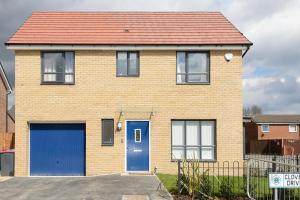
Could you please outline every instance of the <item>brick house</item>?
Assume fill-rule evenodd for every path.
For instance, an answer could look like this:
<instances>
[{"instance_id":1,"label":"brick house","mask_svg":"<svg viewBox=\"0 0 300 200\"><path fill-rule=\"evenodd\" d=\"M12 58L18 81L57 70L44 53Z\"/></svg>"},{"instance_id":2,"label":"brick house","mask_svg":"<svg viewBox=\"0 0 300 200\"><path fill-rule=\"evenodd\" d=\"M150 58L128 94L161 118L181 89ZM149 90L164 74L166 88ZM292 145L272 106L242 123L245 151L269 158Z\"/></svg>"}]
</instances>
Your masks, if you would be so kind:
<instances>
[{"instance_id":1,"label":"brick house","mask_svg":"<svg viewBox=\"0 0 300 200\"><path fill-rule=\"evenodd\" d=\"M300 155L300 140L299 133L300 115L257 115L252 117L251 116L251 120L244 121L245 134L246 140L246 154L254 154L287 155Z\"/></svg>"},{"instance_id":2,"label":"brick house","mask_svg":"<svg viewBox=\"0 0 300 200\"><path fill-rule=\"evenodd\" d=\"M0 133L13 132L14 132L14 120L13 116L10 115L8 111L8 95L11 94L12 90L8 80L1 62L0 63L0 80L1 78L0 85Z\"/></svg>"},{"instance_id":3,"label":"brick house","mask_svg":"<svg viewBox=\"0 0 300 200\"><path fill-rule=\"evenodd\" d=\"M180 159L196 159L204 161L243 160L242 141L242 60L252 43L246 38L219 12L34 12L6 44L7 48L15 50L16 76L16 151L16 163L15 172L17 176L52 175L96 175L108 173L146 172L150 173L155 170L166 173L176 173L177 166L175 160Z\"/></svg>"}]
</instances>

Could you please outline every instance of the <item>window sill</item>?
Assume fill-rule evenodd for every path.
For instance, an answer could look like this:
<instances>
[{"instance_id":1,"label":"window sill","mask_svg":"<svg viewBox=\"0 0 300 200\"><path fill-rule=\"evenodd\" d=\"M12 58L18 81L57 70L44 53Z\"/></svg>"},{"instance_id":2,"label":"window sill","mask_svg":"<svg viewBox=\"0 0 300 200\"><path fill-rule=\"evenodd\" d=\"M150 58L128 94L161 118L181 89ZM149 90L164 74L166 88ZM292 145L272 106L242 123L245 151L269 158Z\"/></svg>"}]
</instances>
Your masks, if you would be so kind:
<instances>
[{"instance_id":1,"label":"window sill","mask_svg":"<svg viewBox=\"0 0 300 200\"><path fill-rule=\"evenodd\" d=\"M216 163L218 161L216 160L179 160L171 159L171 162L179 162L177 161L186 162L199 162L208 163L208 162L212 163Z\"/></svg>"},{"instance_id":2,"label":"window sill","mask_svg":"<svg viewBox=\"0 0 300 200\"><path fill-rule=\"evenodd\" d=\"M111 147L115 145L113 144L101 144L101 146L107 147Z\"/></svg>"},{"instance_id":3,"label":"window sill","mask_svg":"<svg viewBox=\"0 0 300 200\"><path fill-rule=\"evenodd\" d=\"M116 75L116 77L126 77L131 78L129 77L133 78L137 78L141 76L137 75L128 75L130 76L126 75Z\"/></svg>"},{"instance_id":4,"label":"window sill","mask_svg":"<svg viewBox=\"0 0 300 200\"><path fill-rule=\"evenodd\" d=\"M206 83L176 83L176 85L210 85L210 82Z\"/></svg>"},{"instance_id":5,"label":"window sill","mask_svg":"<svg viewBox=\"0 0 300 200\"><path fill-rule=\"evenodd\" d=\"M75 85L75 83L61 83L47 82L41 82L40 85Z\"/></svg>"}]
</instances>

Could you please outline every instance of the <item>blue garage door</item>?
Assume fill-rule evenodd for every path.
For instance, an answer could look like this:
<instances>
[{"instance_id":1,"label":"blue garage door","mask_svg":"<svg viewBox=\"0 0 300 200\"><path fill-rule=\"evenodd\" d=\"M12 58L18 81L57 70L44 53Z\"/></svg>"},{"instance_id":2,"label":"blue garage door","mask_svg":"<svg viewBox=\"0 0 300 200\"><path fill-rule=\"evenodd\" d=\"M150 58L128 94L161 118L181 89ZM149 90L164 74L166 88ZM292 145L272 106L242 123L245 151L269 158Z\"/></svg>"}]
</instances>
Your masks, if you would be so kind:
<instances>
[{"instance_id":1,"label":"blue garage door","mask_svg":"<svg viewBox=\"0 0 300 200\"><path fill-rule=\"evenodd\" d=\"M30 176L81 176L85 175L85 124L30 124Z\"/></svg>"}]
</instances>

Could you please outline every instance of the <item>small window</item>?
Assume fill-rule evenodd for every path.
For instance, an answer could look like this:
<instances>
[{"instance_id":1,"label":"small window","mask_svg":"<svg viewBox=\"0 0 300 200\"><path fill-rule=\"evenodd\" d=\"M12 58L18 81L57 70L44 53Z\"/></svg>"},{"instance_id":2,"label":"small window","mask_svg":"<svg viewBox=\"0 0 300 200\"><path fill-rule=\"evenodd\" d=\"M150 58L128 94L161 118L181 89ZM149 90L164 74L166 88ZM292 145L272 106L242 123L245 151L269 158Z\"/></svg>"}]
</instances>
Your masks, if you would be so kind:
<instances>
[{"instance_id":1,"label":"small window","mask_svg":"<svg viewBox=\"0 0 300 200\"><path fill-rule=\"evenodd\" d=\"M289 127L289 132L293 133L297 132L297 125L293 124L290 124Z\"/></svg>"},{"instance_id":2,"label":"small window","mask_svg":"<svg viewBox=\"0 0 300 200\"><path fill-rule=\"evenodd\" d=\"M102 119L102 145L112 146L114 143L114 120L112 119Z\"/></svg>"},{"instance_id":3,"label":"small window","mask_svg":"<svg viewBox=\"0 0 300 200\"><path fill-rule=\"evenodd\" d=\"M177 83L180 84L204 84L209 83L210 74L209 59L209 53L205 52L177 52Z\"/></svg>"},{"instance_id":4,"label":"small window","mask_svg":"<svg viewBox=\"0 0 300 200\"><path fill-rule=\"evenodd\" d=\"M269 132L269 124L262 124L261 127L261 131L265 133L268 132Z\"/></svg>"},{"instance_id":5,"label":"small window","mask_svg":"<svg viewBox=\"0 0 300 200\"><path fill-rule=\"evenodd\" d=\"M135 129L135 143L141 143L141 129Z\"/></svg>"},{"instance_id":6,"label":"small window","mask_svg":"<svg viewBox=\"0 0 300 200\"><path fill-rule=\"evenodd\" d=\"M130 77L135 77L139 76L139 52L117 52L117 76Z\"/></svg>"},{"instance_id":7,"label":"small window","mask_svg":"<svg viewBox=\"0 0 300 200\"><path fill-rule=\"evenodd\" d=\"M61 84L74 84L74 52L42 52L42 83L47 83L52 84L50 83Z\"/></svg>"},{"instance_id":8,"label":"small window","mask_svg":"<svg viewBox=\"0 0 300 200\"><path fill-rule=\"evenodd\" d=\"M215 128L215 121L206 121L198 120L188 121L176 120L172 120L172 159L175 160L183 159L194 160L207 160L211 161L216 159L215 153L216 149L215 139L216 135Z\"/></svg>"}]
</instances>

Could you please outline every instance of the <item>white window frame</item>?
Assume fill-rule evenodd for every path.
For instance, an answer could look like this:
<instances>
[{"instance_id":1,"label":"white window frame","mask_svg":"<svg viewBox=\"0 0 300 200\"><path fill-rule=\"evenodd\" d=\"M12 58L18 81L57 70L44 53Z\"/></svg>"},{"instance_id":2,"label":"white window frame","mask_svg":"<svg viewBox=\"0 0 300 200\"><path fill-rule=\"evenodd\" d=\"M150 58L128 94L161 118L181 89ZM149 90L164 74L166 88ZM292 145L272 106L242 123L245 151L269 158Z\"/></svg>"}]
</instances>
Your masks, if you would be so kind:
<instances>
[{"instance_id":1,"label":"white window frame","mask_svg":"<svg viewBox=\"0 0 300 200\"><path fill-rule=\"evenodd\" d=\"M270 129L270 128L269 124L261 124L261 132L265 133L269 133ZM263 127L265 126L269 127L267 129L269 130L264 130Z\"/></svg>"},{"instance_id":2,"label":"white window frame","mask_svg":"<svg viewBox=\"0 0 300 200\"><path fill-rule=\"evenodd\" d=\"M142 134L141 133L142 133L141 130L142 129L135 129L134 128L134 133L135 143L141 143L142 139ZM137 130L141 131L140 132L140 139L139 141L135 139L138 137L136 137L137 133Z\"/></svg>"},{"instance_id":3,"label":"white window frame","mask_svg":"<svg viewBox=\"0 0 300 200\"><path fill-rule=\"evenodd\" d=\"M296 133L298 130L298 125L296 124L289 124L289 132L292 133ZM295 131L293 131L291 127L294 126L295 126Z\"/></svg>"}]
</instances>

